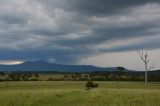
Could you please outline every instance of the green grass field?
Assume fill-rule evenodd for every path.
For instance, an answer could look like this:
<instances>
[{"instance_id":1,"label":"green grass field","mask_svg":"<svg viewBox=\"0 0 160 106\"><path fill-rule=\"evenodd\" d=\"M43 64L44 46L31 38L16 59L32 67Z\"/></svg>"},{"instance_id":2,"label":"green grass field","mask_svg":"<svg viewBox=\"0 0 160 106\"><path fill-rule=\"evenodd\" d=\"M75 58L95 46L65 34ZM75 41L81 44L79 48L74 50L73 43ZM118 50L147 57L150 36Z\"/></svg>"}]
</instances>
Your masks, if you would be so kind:
<instances>
[{"instance_id":1,"label":"green grass field","mask_svg":"<svg viewBox=\"0 0 160 106\"><path fill-rule=\"evenodd\" d=\"M0 106L160 106L160 83L150 83L148 89L145 89L144 83L140 82L120 82L120 89L117 89L117 83L115 82L98 82L99 84L99 88L97 88L90 90L85 90L85 82L81 81L40 81L34 82L7 82L0 82Z\"/></svg>"}]
</instances>

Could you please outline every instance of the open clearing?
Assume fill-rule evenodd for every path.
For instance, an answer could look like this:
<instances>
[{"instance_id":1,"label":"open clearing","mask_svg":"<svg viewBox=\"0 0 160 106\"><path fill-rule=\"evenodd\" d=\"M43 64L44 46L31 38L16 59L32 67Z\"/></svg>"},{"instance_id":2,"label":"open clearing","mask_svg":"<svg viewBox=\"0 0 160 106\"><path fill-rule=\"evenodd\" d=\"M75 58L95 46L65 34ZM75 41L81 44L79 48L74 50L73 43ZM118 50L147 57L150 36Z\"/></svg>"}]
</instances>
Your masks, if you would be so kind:
<instances>
[{"instance_id":1,"label":"open clearing","mask_svg":"<svg viewBox=\"0 0 160 106\"><path fill-rule=\"evenodd\" d=\"M97 88L90 90L85 90L85 82L81 81L41 81L25 82L19 81L21 82L0 82L0 106L160 106L160 83L150 83L148 89L143 88L145 87L143 82L120 82L120 89L117 89L117 82L98 82L99 84L99 88Z\"/></svg>"}]
</instances>

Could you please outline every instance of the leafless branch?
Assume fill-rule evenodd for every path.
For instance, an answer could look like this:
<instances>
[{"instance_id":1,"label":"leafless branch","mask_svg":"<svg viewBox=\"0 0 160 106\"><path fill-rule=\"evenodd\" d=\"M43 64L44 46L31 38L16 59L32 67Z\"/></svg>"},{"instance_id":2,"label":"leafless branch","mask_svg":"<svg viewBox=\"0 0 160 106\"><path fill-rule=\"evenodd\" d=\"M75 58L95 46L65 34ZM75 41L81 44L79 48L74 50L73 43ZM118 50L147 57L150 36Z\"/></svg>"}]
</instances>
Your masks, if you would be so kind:
<instances>
[{"instance_id":1,"label":"leafless branch","mask_svg":"<svg viewBox=\"0 0 160 106\"><path fill-rule=\"evenodd\" d=\"M139 54L139 55L142 61L145 62L145 58L143 50L139 51L136 52Z\"/></svg>"}]
</instances>

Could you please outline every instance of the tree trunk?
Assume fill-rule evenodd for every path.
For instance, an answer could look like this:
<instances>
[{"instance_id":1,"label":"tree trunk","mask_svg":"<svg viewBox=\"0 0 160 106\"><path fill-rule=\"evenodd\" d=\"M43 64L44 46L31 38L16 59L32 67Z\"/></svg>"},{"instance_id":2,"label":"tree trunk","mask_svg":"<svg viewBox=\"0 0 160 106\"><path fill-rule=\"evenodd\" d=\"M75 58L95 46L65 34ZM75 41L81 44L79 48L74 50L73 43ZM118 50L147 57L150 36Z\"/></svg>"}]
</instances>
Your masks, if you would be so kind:
<instances>
[{"instance_id":1,"label":"tree trunk","mask_svg":"<svg viewBox=\"0 0 160 106\"><path fill-rule=\"evenodd\" d=\"M145 64L145 85L147 89L148 87L148 79L147 76L148 78L147 71L148 71L147 62Z\"/></svg>"}]
</instances>

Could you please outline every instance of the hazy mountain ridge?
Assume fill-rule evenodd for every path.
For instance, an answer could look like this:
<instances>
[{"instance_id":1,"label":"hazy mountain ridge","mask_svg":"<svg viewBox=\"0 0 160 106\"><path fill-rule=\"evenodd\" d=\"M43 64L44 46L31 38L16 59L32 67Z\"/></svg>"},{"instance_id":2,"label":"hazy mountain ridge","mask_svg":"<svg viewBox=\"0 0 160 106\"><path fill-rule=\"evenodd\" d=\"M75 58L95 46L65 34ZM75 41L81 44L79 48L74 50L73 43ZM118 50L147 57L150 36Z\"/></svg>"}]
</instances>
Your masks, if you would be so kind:
<instances>
[{"instance_id":1,"label":"hazy mountain ridge","mask_svg":"<svg viewBox=\"0 0 160 106\"><path fill-rule=\"evenodd\" d=\"M114 67L107 67L109 68L100 67L89 65L67 65L54 63L50 63L43 61L28 61L21 64L13 65L0 65L0 71L51 71L66 72L86 72L101 71L114 71L117 69Z\"/></svg>"}]
</instances>

